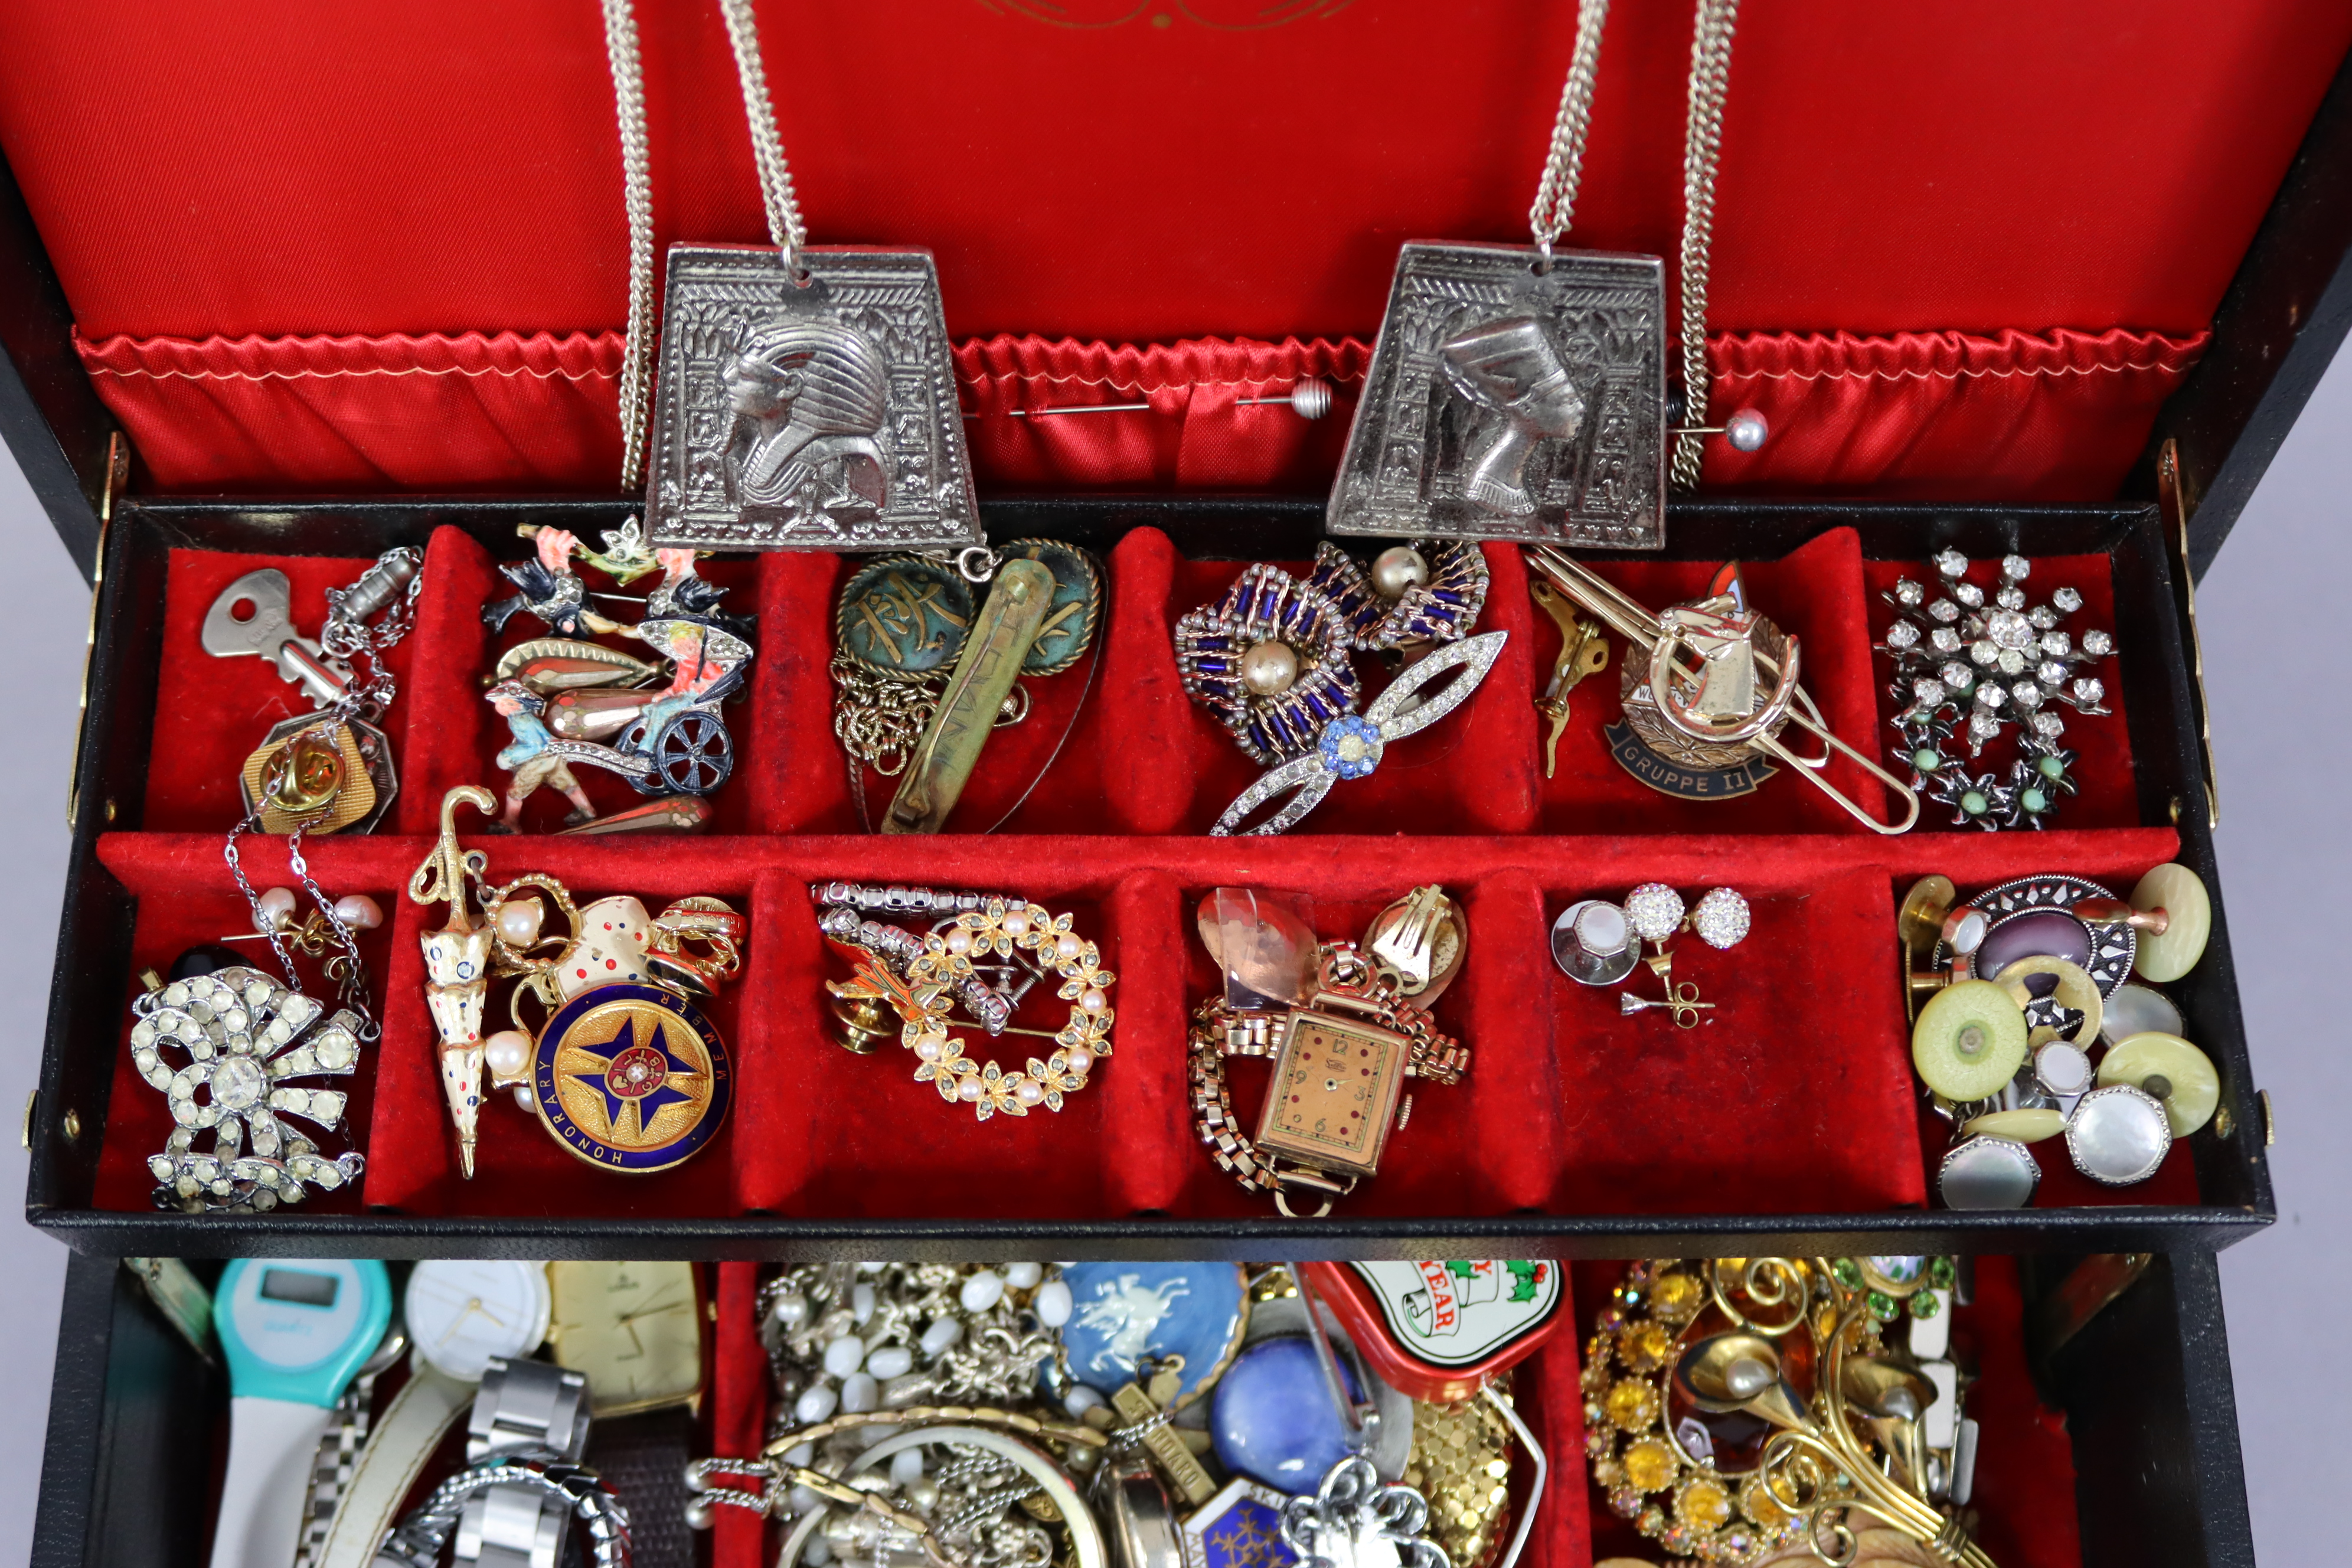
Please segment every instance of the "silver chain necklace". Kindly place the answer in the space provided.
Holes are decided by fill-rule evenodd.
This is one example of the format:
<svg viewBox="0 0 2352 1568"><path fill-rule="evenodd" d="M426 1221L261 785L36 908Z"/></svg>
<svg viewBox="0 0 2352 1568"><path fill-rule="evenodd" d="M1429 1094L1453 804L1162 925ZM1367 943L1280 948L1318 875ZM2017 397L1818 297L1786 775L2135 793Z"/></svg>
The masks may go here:
<svg viewBox="0 0 2352 1568"><path fill-rule="evenodd" d="M982 543L935 265L928 251L810 247L770 99L751 0L719 0L740 81L773 250L677 244L669 251L658 356L645 353L654 312L653 242L642 64L630 0L603 0L631 236L629 344L620 383L624 489L635 489L642 458L647 468L646 533L656 545L712 550L803 548L850 552L967 547ZM648 363L656 381L649 444L646 418Z"/></svg>
<svg viewBox="0 0 2352 1568"><path fill-rule="evenodd" d="M625 205L629 235L628 316L618 395L623 440L622 489L634 492L641 481L646 434L646 387L653 346L650 330L654 303L654 245L647 131L638 38L630 0L604 0L603 9L623 161Z"/></svg>
<svg viewBox="0 0 2352 1568"><path fill-rule="evenodd" d="M1706 405L1706 322L1715 191L1730 57L1738 0L1697 0L1688 83L1685 161L1685 217L1679 249L1679 336L1686 426L1703 425ZM631 0L604 0L608 58L614 88L630 247L628 325L618 394L624 444L622 489L635 489L645 452L647 371L652 360L649 327L654 312L653 223L642 66ZM1540 270L1550 270L1557 244L1570 229L1589 130L1609 0L1581 0L1571 60L1529 222ZM771 103L751 0L719 0L738 70L770 234L782 267L799 281L809 276L800 262L807 235ZM1703 437L1695 428L1675 433L1671 479L1677 489L1694 489L1698 479Z"/></svg>
<svg viewBox="0 0 2352 1568"><path fill-rule="evenodd" d="M1700 0L1696 13L1687 96L1685 164L1685 219L1680 244L1680 338L1686 424L1704 424L1708 372L1706 361L1706 320L1715 188L1738 0ZM1541 264L1548 267L1555 245L1569 230L1584 154L1608 0L1586 0L1580 5L1576 40L1549 153L1529 220ZM1676 434L1672 461L1672 482L1678 490L1696 487L1703 437L1691 429Z"/></svg>

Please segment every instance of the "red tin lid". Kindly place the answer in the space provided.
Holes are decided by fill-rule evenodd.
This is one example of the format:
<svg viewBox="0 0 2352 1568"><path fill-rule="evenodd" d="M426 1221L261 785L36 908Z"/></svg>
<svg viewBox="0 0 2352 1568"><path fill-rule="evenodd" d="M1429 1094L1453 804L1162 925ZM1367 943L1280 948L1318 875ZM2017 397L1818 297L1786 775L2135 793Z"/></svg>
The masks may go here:
<svg viewBox="0 0 2352 1568"><path fill-rule="evenodd" d="M1528 1355L1547 1341L1565 1320L1566 1281L1562 1266L1551 1260L1307 1262L1315 1290L1328 1305L1378 1374L1412 1398L1452 1404L1473 1396L1490 1377Z"/></svg>

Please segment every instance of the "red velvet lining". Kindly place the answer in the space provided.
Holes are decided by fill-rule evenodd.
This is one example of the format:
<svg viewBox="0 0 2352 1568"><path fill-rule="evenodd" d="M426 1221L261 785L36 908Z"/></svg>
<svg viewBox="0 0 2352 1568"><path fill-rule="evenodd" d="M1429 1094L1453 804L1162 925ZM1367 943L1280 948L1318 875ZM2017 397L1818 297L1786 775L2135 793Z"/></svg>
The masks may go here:
<svg viewBox="0 0 2352 1568"><path fill-rule="evenodd" d="M1973 1536L1995 1562L2021 1568L2075 1568L2083 1560L2074 1492L2074 1466L2063 1413L2041 1404L2025 1362L2022 1305L2014 1258L1987 1253L1975 1258L1972 1303L1957 1309L1951 1332L1954 1358L1978 1380L1968 1388L1966 1412L1981 1428L1971 1508L1978 1517ZM1588 1568L1595 1559L1623 1556L1652 1563L1664 1553L1594 1496L1583 1472L1583 1433L1564 1431L1551 1454L1557 1475L1572 1472L1589 1526L1570 1556L1552 1559L1544 1568ZM1577 1323L1535 1357L1537 1363L1564 1359L1591 1340L1594 1320L1624 1274L1622 1262L1582 1262L1570 1266Z"/></svg>
<svg viewBox="0 0 2352 1568"><path fill-rule="evenodd" d="M762 1447L770 1391L769 1363L759 1341L756 1294L762 1265L743 1260L716 1263L718 1317L714 1331L713 1373L709 1403L712 1455L745 1457L757 1455ZM708 1559L711 1568L766 1568L761 1553L765 1520L742 1509L718 1509Z"/></svg>
<svg viewBox="0 0 2352 1568"><path fill-rule="evenodd" d="M2085 763L2094 793L2045 834L1944 833L1881 840L1787 777L1710 813L1637 787L1598 752L1611 676L1578 696L1556 781L1541 785L1533 695L1552 653L1549 628L1516 637L1478 696L1281 839L1211 840L1196 835L1256 771L1181 692L1167 637L1176 615L1222 590L1238 566L1183 560L1158 531L1137 530L1113 552L1101 674L1071 742L1003 837L860 836L828 723L834 557L795 553L712 564L762 616L751 694L730 710L740 757L712 837L675 840L481 838L494 878L546 869L587 898L625 890L652 901L699 891L735 900L753 922L747 975L710 1009L737 1057L736 1107L716 1151L671 1173L626 1179L578 1163L507 1101L486 1105L478 1178L458 1180L434 1071L415 937L442 918L401 898L452 784L486 781L504 727L478 698L489 646L475 610L504 584L468 535L436 533L390 729L404 784L390 832L308 847L323 887L373 893L393 918L369 942L386 1033L358 1077L354 1123L372 1163L363 1201L417 1213L846 1216L1240 1215L1258 1212L1194 1147L1180 1070L1186 1016L1213 984L1192 931L1192 903L1217 881L1286 889L1315 900L1327 935L1357 934L1379 904L1410 884L1442 881L1465 901L1473 952L1439 1016L1477 1053L1465 1085L1419 1089L1412 1125L1349 1212L1381 1215L1857 1211L1924 1203L1944 1131L1920 1118L1892 973L1892 899L1912 876L1938 869L1969 889L2053 868L2124 885L2178 848L2172 829L2134 827L2123 716L2077 726L2113 748ZM1023 889L1077 916L1117 974L1118 1050L1064 1112L982 1124L939 1101L894 1046L858 1060L826 1043L820 984L845 972L817 938L805 885L832 878ZM245 929L217 837L236 808L222 782L272 714L297 704L258 659L165 661L142 830L105 835L100 858L140 900L134 956L161 968L183 947ZM1549 919L1570 901L1652 879L1696 891L1727 882L1754 900L1757 931L1728 955L1685 942L1675 972L1718 1005L1690 1032L1559 977L1545 945ZM1871 730L1864 594L1906 568L1862 560L1849 530L1748 571L1756 601L1803 635L1810 685L1843 735ZM168 646L184 648L222 584L268 563L296 578L298 621L314 625L324 586L356 575L356 562L174 552L163 610ZM1037 714L995 739L957 826L993 820L1034 774L1084 681L1084 667L1038 683ZM161 1099L132 1078L121 1056L96 1201L115 1209L146 1205L145 1159L166 1131ZM2106 1190L2053 1168L2044 1203L2194 1202L2194 1171L2180 1150L2152 1185ZM2113 590L2097 556L2038 562L2036 590L2072 581L2085 594L2083 625L2107 625ZM1535 616L1515 553L1494 550L1490 623L1526 634ZM1653 604L1698 585L1696 564L1648 560L1606 569ZM287 882L284 843L257 835L243 848L257 887ZM1234 1067L1236 1104L1255 1105L1257 1068ZM630 792L593 771L583 781L608 806Z"/></svg>
<svg viewBox="0 0 2352 1568"><path fill-rule="evenodd" d="M180 492L606 491L616 482L620 444L615 388L623 336L467 333L415 337L76 340L86 371L134 441L142 485ZM1754 455L1708 443L1706 483L1751 493L1845 493L1948 500L2090 501L2109 498L2141 448L2157 409L2202 353L2207 333L2168 336L2116 330L2097 333L1722 334L1711 340L1714 415L1752 405L1765 413L1775 435ZM1365 340L1202 340L1137 346L1004 335L961 343L954 352L976 478L984 490L1322 490L1338 464L1370 353ZM1303 374L1332 384L1333 411L1311 423L1281 405L1239 405L1241 397L1284 396ZM1031 416L1029 410L1140 403L1150 411Z"/></svg>
<svg viewBox="0 0 2352 1568"><path fill-rule="evenodd" d="M774 111L816 241L926 244L939 253L950 330L961 338L1014 330L1139 343L1201 335L1367 334L1404 238L1521 240L1574 38L1573 9L1530 0L1295 4L871 0L862 5L761 7ZM0 141L85 333L103 337L617 329L625 319L625 235L612 89L596 13L566 0L435 0L326 12L299 0L255 0L222 14L155 0L40 0L0 14ZM2352 14L2335 0L2153 0L1893 13L1873 0L1822 0L1744 16L1734 53L1715 226L1712 318L1721 331L2203 330L2352 38ZM709 5L641 5L656 241L767 242L767 230L723 27ZM1570 244L1672 255L1679 226L1689 10L1643 5L1611 16Z"/></svg>

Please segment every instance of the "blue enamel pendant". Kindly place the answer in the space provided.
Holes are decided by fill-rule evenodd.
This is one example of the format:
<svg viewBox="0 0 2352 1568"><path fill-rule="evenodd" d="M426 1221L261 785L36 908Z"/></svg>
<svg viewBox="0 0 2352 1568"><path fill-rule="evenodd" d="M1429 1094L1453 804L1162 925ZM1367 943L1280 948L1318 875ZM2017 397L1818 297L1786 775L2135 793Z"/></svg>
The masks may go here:
<svg viewBox="0 0 2352 1568"><path fill-rule="evenodd" d="M1068 1371L1077 1381L1107 1395L1139 1377L1139 1363L1183 1357L1179 1393L1168 1408L1178 1409L1196 1399L1222 1373L1240 1346L1249 1313L1241 1266L1212 1262L1140 1263L1087 1262L1066 1266L1061 1277L1073 1294L1072 1312L1060 1332Z"/></svg>
<svg viewBox="0 0 2352 1568"><path fill-rule="evenodd" d="M623 982L585 990L556 1012L540 1036L530 1074L533 1102L548 1130L580 1159L605 1169L637 1174L666 1170L699 1152L722 1126L731 1095L731 1066L724 1042L709 1020L680 994L662 985Z"/></svg>
<svg viewBox="0 0 2352 1568"><path fill-rule="evenodd" d="M1282 1513L1288 1498L1282 1492L1244 1478L1235 1479L1182 1522L1186 1568L1292 1568L1297 1557L1282 1539Z"/></svg>

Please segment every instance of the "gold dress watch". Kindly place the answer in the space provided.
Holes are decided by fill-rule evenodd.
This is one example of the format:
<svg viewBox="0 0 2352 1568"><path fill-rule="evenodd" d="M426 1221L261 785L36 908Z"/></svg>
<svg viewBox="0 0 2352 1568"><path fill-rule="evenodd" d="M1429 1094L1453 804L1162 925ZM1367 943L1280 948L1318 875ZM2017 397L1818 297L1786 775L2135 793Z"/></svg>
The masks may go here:
<svg viewBox="0 0 2352 1568"><path fill-rule="evenodd" d="M548 1335L557 1363L588 1375L593 1415L600 1419L679 1405L693 1406L699 1399L703 1379L702 1331L705 1310L698 1288L695 1266L686 1262L557 1261L547 1266L553 1306Z"/></svg>
<svg viewBox="0 0 2352 1568"><path fill-rule="evenodd" d="M694 1414L703 1384L702 1334L709 1309L690 1262L557 1261L548 1267L553 1300L549 1337L557 1363L587 1374L594 1422L587 1462L629 1506L634 1568L695 1568L697 1540L683 1521L688 1500L682 1472L695 1447Z"/></svg>

